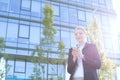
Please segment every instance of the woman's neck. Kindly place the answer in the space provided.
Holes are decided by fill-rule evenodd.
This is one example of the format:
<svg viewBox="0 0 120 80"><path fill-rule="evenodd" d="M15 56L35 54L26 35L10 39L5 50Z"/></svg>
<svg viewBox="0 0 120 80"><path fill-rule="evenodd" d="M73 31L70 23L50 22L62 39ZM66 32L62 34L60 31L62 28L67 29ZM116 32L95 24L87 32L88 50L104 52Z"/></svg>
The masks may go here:
<svg viewBox="0 0 120 80"><path fill-rule="evenodd" d="M82 47L86 42L79 42L79 43Z"/></svg>
<svg viewBox="0 0 120 80"><path fill-rule="evenodd" d="M78 43L82 46L86 44L85 43L88 41L85 40Z"/></svg>

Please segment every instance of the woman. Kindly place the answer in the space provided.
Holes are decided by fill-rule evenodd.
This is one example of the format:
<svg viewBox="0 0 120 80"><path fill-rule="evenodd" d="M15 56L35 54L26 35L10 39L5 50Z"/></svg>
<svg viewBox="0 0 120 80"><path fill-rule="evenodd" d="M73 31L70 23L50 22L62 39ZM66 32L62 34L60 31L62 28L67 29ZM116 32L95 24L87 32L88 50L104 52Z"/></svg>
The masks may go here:
<svg viewBox="0 0 120 80"><path fill-rule="evenodd" d="M75 28L75 37L78 43L76 47L74 47L69 50L68 65L67 70L68 68L68 73L70 73L71 74L70 79L71 80L99 80L97 74L97 69L99 69L101 65L101 62L99 54L97 49L95 45L91 43L87 43L87 34L86 30L82 27L77 27L79 28Z"/></svg>

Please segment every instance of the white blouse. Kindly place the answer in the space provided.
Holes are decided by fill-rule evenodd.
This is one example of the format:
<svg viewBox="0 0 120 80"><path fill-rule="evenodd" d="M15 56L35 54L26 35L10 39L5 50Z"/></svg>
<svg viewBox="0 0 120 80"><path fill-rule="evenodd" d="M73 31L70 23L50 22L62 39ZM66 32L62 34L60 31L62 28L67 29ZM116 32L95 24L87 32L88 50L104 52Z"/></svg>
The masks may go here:
<svg viewBox="0 0 120 80"><path fill-rule="evenodd" d="M73 77L75 78L84 77L83 65L82 60L83 59L79 58L77 60L78 65L74 75ZM82 51L84 47L84 46L85 45L79 47L79 48L81 52L82 52Z"/></svg>

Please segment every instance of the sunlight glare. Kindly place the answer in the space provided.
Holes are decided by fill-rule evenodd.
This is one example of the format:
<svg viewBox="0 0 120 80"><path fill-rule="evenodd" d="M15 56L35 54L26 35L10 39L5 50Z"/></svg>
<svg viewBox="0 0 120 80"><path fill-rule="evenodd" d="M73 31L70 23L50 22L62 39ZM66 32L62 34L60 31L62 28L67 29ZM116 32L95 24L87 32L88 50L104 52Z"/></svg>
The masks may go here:
<svg viewBox="0 0 120 80"><path fill-rule="evenodd" d="M113 24L112 28L113 32L120 32L120 0L112 0L113 4L113 8L115 11L117 15L117 20L116 24Z"/></svg>

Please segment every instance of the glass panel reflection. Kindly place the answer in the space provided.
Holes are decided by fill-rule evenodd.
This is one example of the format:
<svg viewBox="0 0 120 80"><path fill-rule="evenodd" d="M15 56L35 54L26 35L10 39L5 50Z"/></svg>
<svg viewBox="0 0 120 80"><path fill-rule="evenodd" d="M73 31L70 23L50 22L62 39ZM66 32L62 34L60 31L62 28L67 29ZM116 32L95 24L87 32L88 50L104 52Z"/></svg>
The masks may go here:
<svg viewBox="0 0 120 80"><path fill-rule="evenodd" d="M7 34L7 41L12 41L17 42L18 32L18 24L12 23L8 23Z"/></svg>
<svg viewBox="0 0 120 80"><path fill-rule="evenodd" d="M25 25L20 25L19 30L19 37L24 38L29 38L29 26Z"/></svg>
<svg viewBox="0 0 120 80"><path fill-rule="evenodd" d="M41 12L41 5L40 7L41 3L38 1L32 1L31 11L31 15L34 16L39 17Z"/></svg>
<svg viewBox="0 0 120 80"><path fill-rule="evenodd" d="M32 0L22 0L22 9L26 10L30 10L30 1Z"/></svg>
<svg viewBox="0 0 120 80"><path fill-rule="evenodd" d="M9 0L0 0L0 10L7 11L8 11L9 7Z"/></svg>
<svg viewBox="0 0 120 80"><path fill-rule="evenodd" d="M15 61L15 72L17 72L24 73L25 71L25 62L23 61Z"/></svg>
<svg viewBox="0 0 120 80"><path fill-rule="evenodd" d="M40 27L32 27L31 25L30 30L30 44L39 44L40 40Z"/></svg>
<svg viewBox="0 0 120 80"><path fill-rule="evenodd" d="M11 0L10 5L10 12L19 13L20 9L20 0Z"/></svg>
<svg viewBox="0 0 120 80"><path fill-rule="evenodd" d="M6 30L7 26L6 28L7 23L5 22L0 22L0 37L1 37L5 38L6 34Z"/></svg>
<svg viewBox="0 0 120 80"><path fill-rule="evenodd" d="M83 21L87 20L85 18L85 12L80 10L78 10L78 19Z"/></svg>
<svg viewBox="0 0 120 80"><path fill-rule="evenodd" d="M57 65L53 64L48 64L48 71L49 69L48 74L57 74Z"/></svg>

